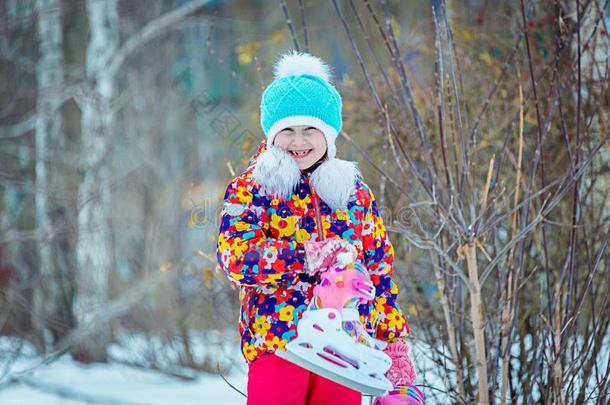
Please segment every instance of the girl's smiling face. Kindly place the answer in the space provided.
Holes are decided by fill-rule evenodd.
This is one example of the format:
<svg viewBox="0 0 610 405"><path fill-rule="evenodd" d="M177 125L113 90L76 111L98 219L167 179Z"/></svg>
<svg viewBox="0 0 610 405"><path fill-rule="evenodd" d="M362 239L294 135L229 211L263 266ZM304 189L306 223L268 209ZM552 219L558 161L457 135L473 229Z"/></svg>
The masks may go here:
<svg viewBox="0 0 610 405"><path fill-rule="evenodd" d="M318 129L311 126L304 125L300 126L294 126L285 128L276 134L273 144L278 147L287 151L296 161L300 170L304 170L310 167L323 157L326 152L327 147L325 138L322 132Z"/></svg>

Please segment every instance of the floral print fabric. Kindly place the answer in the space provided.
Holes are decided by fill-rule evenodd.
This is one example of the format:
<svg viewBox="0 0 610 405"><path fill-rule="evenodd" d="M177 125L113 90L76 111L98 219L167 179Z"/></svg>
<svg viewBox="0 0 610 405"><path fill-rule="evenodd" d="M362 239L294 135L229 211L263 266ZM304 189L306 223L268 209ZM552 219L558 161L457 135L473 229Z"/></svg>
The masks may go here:
<svg viewBox="0 0 610 405"><path fill-rule="evenodd" d="M304 267L305 257L303 242L317 237L317 233L323 231L325 237L340 237L350 242L358 251L358 259L367 269L376 288L376 297L370 303L359 305L360 320L372 336L388 342L403 340L410 332L409 325L397 302L398 289L391 277L394 252L382 220L378 213L374 195L362 180L358 180L355 196L345 210L332 210L318 197L310 186L308 173L302 173L298 188L289 200L271 198L260 193L260 187L251 176L257 157L267 148L263 141L244 173L232 180L226 190L220 222L217 250L217 257L221 268L231 282L238 286L241 305L239 327L242 343L242 352L247 362L251 363L262 354L284 348L287 343L296 337L296 325L313 295L313 288L320 275L308 275Z"/></svg>

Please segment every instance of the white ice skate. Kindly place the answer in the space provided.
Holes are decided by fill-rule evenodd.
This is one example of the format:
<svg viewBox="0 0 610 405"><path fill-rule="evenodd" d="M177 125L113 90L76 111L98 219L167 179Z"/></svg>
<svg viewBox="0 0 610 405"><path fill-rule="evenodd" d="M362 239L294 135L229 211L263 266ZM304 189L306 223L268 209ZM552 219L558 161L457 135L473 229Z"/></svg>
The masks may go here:
<svg viewBox="0 0 610 405"><path fill-rule="evenodd" d="M286 345L286 351L279 350L275 352L276 355L331 380L368 395L384 395L393 388L392 384L384 375L391 365L391 359L382 351L357 342L342 327L342 316L334 307L315 310L307 310L298 324L298 337Z"/></svg>
<svg viewBox="0 0 610 405"><path fill-rule="evenodd" d="M340 263L323 272L320 284L314 288L314 296L310 305L303 315L297 326L297 337L286 345L286 351L277 350L275 354L308 370L336 382L368 395L383 395L394 388L384 374L391 366L391 358L382 351L386 343L373 338L367 333L359 319L357 307L359 303L366 302L375 296L375 289L368 275L359 263Z"/></svg>

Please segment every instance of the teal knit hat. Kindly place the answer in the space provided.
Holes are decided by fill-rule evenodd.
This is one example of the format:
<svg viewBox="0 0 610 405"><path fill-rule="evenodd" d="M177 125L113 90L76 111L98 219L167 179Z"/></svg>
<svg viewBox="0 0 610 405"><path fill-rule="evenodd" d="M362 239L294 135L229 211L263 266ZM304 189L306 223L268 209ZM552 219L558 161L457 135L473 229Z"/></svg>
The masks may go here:
<svg viewBox="0 0 610 405"><path fill-rule="evenodd" d="M336 154L335 142L342 125L342 99L335 87L330 82L330 68L319 58L309 54L296 51L291 51L280 56L274 67L274 79L263 92L260 107L260 118L261 126L266 136L268 146L272 145L276 134L286 127L301 125L306 125L315 127L322 131L326 139L328 158L334 158Z"/></svg>

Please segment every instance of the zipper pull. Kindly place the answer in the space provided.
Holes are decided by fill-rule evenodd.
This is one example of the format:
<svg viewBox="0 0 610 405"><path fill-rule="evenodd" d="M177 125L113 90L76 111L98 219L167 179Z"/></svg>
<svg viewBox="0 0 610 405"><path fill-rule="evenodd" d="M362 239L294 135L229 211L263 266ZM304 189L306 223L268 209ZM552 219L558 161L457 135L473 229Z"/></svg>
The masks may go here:
<svg viewBox="0 0 610 405"><path fill-rule="evenodd" d="M318 241L322 241L326 239L325 238L323 226L321 218L319 200L317 193L316 194L310 184L310 189L312 194L315 211L316 217L316 227L318 231Z"/></svg>

